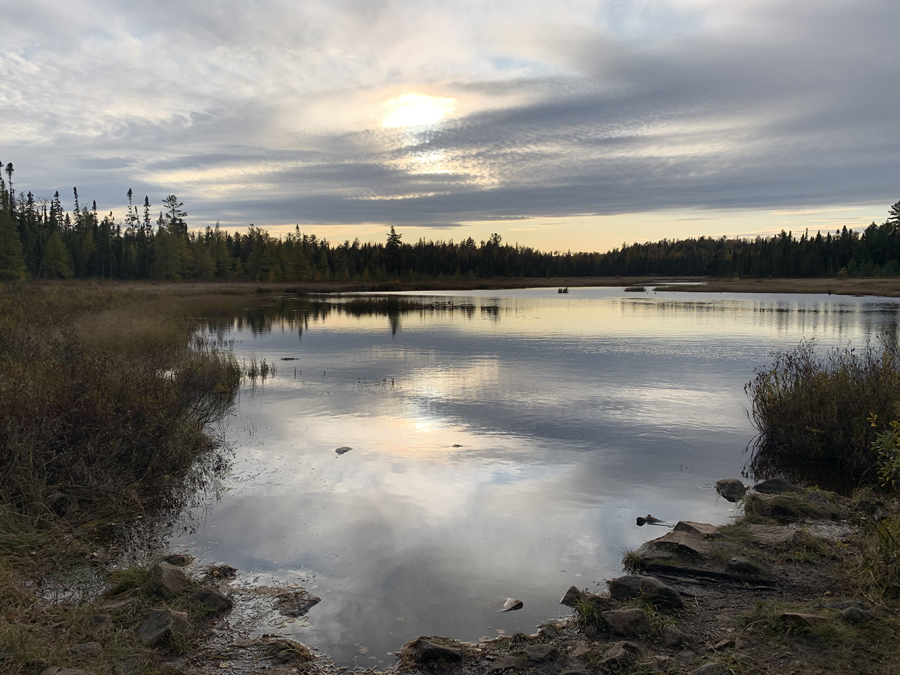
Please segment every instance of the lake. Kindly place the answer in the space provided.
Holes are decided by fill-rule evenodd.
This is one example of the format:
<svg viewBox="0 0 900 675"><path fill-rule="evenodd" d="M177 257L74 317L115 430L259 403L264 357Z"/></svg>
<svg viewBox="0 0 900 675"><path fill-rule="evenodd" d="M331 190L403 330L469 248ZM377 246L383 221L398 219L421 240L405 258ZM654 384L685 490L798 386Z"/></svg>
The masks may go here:
<svg viewBox="0 0 900 675"><path fill-rule="evenodd" d="M410 311L366 311L360 299L279 299L272 305L209 327L208 332L233 343L237 358L265 360L278 371L254 386L247 382L224 432L236 455L220 500L190 512L189 531L170 540L207 562L222 561L241 569L240 583L298 583L323 598L305 617L292 623L274 618L257 630L282 634L329 653L339 665L366 667L393 663L392 653L419 635L444 635L466 640L533 630L541 622L570 612L558 602L570 584L596 591L606 578L619 575L622 552L666 532L662 527L636 527L636 516L723 523L734 513L711 487L717 479L740 476L753 435L743 388L758 367L769 365L772 353L814 336L821 348L866 342L886 330L897 331L900 303L894 299L799 295L733 295L694 293L629 293L620 288L574 288L564 295L553 289L398 294L418 307ZM509 597L525 602L520 611L498 613Z"/></svg>

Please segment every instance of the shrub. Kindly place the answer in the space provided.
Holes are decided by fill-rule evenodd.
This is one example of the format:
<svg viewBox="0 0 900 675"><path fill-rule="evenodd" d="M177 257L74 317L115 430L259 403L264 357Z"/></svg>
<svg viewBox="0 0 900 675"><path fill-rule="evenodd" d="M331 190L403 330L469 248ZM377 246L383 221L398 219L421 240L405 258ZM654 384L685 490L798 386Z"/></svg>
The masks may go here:
<svg viewBox="0 0 900 675"><path fill-rule="evenodd" d="M754 379L744 387L752 403L751 420L758 434L751 444L750 468L757 477L784 476L800 482L812 481L845 492L860 484L876 482L879 456L872 443L878 433L878 426L872 426L871 419L891 419L900 405L900 350L895 336L883 336L876 345L868 343L860 351L854 348L832 349L821 358L816 354L814 341L804 341L792 350L776 353L773 366L756 371Z"/></svg>

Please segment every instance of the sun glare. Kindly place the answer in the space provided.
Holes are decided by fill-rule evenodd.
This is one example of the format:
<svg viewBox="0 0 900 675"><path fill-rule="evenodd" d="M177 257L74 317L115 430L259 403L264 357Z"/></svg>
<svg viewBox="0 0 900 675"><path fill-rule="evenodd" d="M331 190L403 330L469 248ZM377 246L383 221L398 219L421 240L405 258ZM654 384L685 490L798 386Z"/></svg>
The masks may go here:
<svg viewBox="0 0 900 675"><path fill-rule="evenodd" d="M381 122L382 127L399 127L428 126L436 123L454 112L456 103L455 99L447 97L437 97L415 93L409 93L390 99L385 102L386 113Z"/></svg>

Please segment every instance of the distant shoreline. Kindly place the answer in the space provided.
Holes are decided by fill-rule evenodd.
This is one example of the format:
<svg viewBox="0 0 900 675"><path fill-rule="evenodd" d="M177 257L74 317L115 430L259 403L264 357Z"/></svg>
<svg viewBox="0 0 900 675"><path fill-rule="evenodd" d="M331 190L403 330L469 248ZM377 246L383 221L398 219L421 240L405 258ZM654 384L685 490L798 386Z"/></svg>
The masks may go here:
<svg viewBox="0 0 900 675"><path fill-rule="evenodd" d="M245 281L223 282L207 282L197 281L175 282L87 280L67 281L41 281L32 283L49 288L72 287L115 289L134 291L151 291L174 290L234 293L246 293L249 287L255 286L258 293L321 293L429 291L511 290L533 288L565 288L654 286L656 291L731 293L777 293L861 296L900 297L900 277L862 278L792 278L736 279L679 276L661 277L642 276L638 277L578 277L516 278L500 277L480 279L434 279L410 281L360 282L313 281L264 283ZM692 282L698 285L680 285L685 282Z"/></svg>

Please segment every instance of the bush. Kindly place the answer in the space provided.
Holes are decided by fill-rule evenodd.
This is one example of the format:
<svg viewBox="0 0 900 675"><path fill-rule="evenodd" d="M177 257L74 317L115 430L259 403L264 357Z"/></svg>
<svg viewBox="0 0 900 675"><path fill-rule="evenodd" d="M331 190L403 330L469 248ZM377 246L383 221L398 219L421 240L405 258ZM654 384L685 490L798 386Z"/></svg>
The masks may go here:
<svg viewBox="0 0 900 675"><path fill-rule="evenodd" d="M775 363L770 367L756 371L754 379L744 387L752 403L751 420L758 434L751 444L750 468L757 477L783 476L799 482L814 482L845 492L861 484L874 484L878 478L879 453L872 444L879 432L879 424L872 425L873 420L895 418L900 404L900 350L895 336L883 336L876 345L869 343L859 351L853 348L833 349L821 358L816 354L814 341L804 341L792 350L775 354Z"/></svg>

